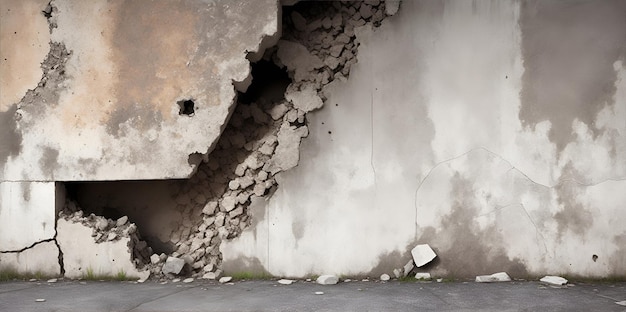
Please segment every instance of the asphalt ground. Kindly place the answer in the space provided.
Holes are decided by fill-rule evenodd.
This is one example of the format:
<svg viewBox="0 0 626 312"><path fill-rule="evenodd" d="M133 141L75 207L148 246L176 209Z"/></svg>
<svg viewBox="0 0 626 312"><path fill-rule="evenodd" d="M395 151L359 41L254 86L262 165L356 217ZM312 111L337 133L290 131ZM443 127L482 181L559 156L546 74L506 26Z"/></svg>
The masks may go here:
<svg viewBox="0 0 626 312"><path fill-rule="evenodd" d="M521 281L490 283L460 282L443 282L361 281L341 282L336 285L319 285L314 282L297 281L290 285L282 285L273 280L243 281L223 284L213 281L197 280L190 283L149 281L144 283L112 281L82 281L60 280L54 283L43 281L16 281L0 283L0 311L6 312L19 311L626 311L626 282L610 283L572 283L566 286L549 286L539 282Z"/></svg>

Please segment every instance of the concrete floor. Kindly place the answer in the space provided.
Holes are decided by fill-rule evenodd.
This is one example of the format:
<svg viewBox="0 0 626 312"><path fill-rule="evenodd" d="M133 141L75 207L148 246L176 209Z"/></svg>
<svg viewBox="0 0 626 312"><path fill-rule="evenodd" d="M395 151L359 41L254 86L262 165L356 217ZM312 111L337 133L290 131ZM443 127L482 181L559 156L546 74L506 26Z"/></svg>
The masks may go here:
<svg viewBox="0 0 626 312"><path fill-rule="evenodd" d="M576 283L567 287L551 287L535 282L512 282L485 284L470 282L435 283L417 282L350 282L329 286L324 286L309 282L299 281L291 285L281 285L274 281L244 281L221 285L215 282L197 281L187 284L170 282L164 285L152 280L142 284L130 282L80 281L59 281L54 283L34 282L0 282L0 311L222 311L414 311L418 310L453 311L626 311L626 307L615 303L626 299L626 283ZM45 302L36 302L36 299L45 299ZM323 295L315 295L321 290Z"/></svg>

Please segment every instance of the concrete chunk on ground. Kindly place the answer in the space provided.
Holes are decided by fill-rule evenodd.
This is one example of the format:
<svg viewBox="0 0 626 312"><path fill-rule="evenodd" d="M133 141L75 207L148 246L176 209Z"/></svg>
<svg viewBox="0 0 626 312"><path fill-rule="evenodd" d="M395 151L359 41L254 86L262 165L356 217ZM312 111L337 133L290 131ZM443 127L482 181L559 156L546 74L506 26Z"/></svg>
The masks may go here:
<svg viewBox="0 0 626 312"><path fill-rule="evenodd" d="M432 249L428 244L420 244L411 250L411 253L416 266L421 267L427 264L433 260L436 256L435 252Z"/></svg>
<svg viewBox="0 0 626 312"><path fill-rule="evenodd" d="M277 281L279 282L277 283L284 285L291 285L293 282L293 280L287 279L281 279Z"/></svg>
<svg viewBox="0 0 626 312"><path fill-rule="evenodd" d="M416 272L415 278L419 280L430 280L431 278L431 277L430 273L426 272L418 272L417 274Z"/></svg>
<svg viewBox="0 0 626 312"><path fill-rule="evenodd" d="M496 273L489 275L476 276L475 282L500 282L511 281L511 279L509 275L505 272L498 272L500 273Z"/></svg>
<svg viewBox="0 0 626 312"><path fill-rule="evenodd" d="M409 260L405 265L403 269L404 269L403 273L405 278L407 276L408 276L415 267L415 264L413 260Z"/></svg>
<svg viewBox="0 0 626 312"><path fill-rule="evenodd" d="M222 277L219 279L219 283L227 283L231 281L232 279L232 277L228 276L224 276L226 277Z"/></svg>
<svg viewBox="0 0 626 312"><path fill-rule="evenodd" d="M317 278L317 283L323 285L333 285L338 283L338 277L333 275L322 275Z"/></svg>
<svg viewBox="0 0 626 312"><path fill-rule="evenodd" d="M390 276L387 274L383 274L380 276L380 280L383 281L388 281L390 280Z"/></svg>
<svg viewBox="0 0 626 312"><path fill-rule="evenodd" d="M401 269L395 269L394 268L393 273L396 278L400 278L403 277L403 273Z"/></svg>
<svg viewBox="0 0 626 312"><path fill-rule="evenodd" d="M165 274L171 273L172 274L179 274L184 266L185 264L185 260L178 258L169 256L166 260L165 264L163 265L162 272Z"/></svg>
<svg viewBox="0 0 626 312"><path fill-rule="evenodd" d="M564 285L568 283L568 280L564 278L557 276L546 276L540 279L540 281L544 283L555 285Z"/></svg>

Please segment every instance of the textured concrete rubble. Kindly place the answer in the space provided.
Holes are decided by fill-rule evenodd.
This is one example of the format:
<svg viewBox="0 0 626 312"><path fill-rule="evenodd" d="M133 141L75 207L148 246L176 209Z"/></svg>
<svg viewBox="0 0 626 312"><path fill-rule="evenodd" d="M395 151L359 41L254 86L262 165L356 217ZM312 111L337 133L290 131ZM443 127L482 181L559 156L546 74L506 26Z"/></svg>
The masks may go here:
<svg viewBox="0 0 626 312"><path fill-rule="evenodd" d="M433 260L437 256L430 246L427 244L421 244L414 247L411 252L416 267L421 267L427 264Z"/></svg>
<svg viewBox="0 0 626 312"><path fill-rule="evenodd" d="M562 277L558 276L552 276L548 275L550 276L544 276L544 277L540 279L540 281L549 284L562 286L560 285L566 285L568 282L568 280Z"/></svg>
<svg viewBox="0 0 626 312"><path fill-rule="evenodd" d="M480 283L489 282L502 282L511 281L511 279L509 275L505 272L498 272L500 273L496 273L489 275L484 275L476 276L475 281L476 282L482 282Z"/></svg>

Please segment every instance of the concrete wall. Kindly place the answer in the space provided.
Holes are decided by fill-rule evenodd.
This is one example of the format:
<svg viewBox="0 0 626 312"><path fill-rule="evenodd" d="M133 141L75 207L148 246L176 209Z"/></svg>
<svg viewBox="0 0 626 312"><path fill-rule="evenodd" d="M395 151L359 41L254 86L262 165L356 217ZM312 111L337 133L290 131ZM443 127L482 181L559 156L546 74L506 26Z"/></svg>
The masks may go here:
<svg viewBox="0 0 626 312"><path fill-rule="evenodd" d="M439 255L437 264L429 268L431 273L459 277L505 270L515 277L551 273L593 277L624 276L626 269L626 118L626 6L620 1L591 2L501 1L403 1L398 14L385 20L376 31L363 29L356 35L361 44L357 61L347 82L335 82L325 88L326 107L308 116L310 135L302 143L299 167L277 175L278 191L267 201L257 202L254 215L258 223L238 238L222 245L225 267L234 270L263 269L280 276L299 276L330 273L352 275L387 272L411 259L408 251L417 243L429 243Z"/></svg>
<svg viewBox="0 0 626 312"><path fill-rule="evenodd" d="M67 255L67 276L81 277L88 267L103 275L123 271L141 278L147 271L136 270L125 236L97 243L95 224L116 222L79 213L60 221L66 232L57 238L56 211L65 204L60 181L168 179L193 177L186 181L148 181L83 185L75 199L91 202L94 212L119 207L157 249L183 257L198 276L221 265L227 272L252 271L298 277L317 274L362 275L388 273L408 262L413 245L428 242L439 256L427 270L438 276L462 277L506 271L514 277L545 274L565 274L592 277L624 277L626 273L626 63L626 5L621 1L403 1L397 15L385 18L378 0L356 5L331 4L345 17L311 21L305 12L288 16L296 28L321 32L316 38L286 33L272 59L286 66L294 78L286 101L235 106L235 87L243 91L250 82L249 58L257 61L264 49L276 43L282 26L278 1L52 1L1 1L0 83L0 269L56 274L62 270L58 256ZM194 115L181 114L180 103L193 99ZM346 46L330 52L341 36ZM75 244L90 246L82 257ZM326 101L320 110L316 87ZM232 130L223 131L232 114Z"/></svg>

